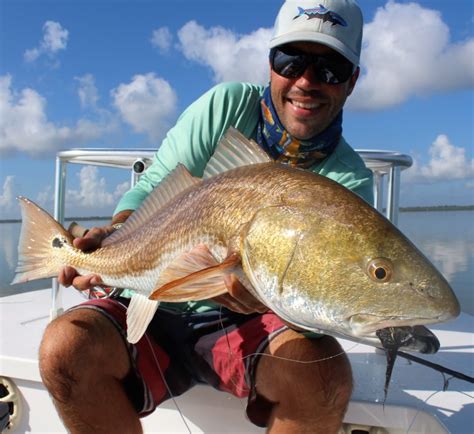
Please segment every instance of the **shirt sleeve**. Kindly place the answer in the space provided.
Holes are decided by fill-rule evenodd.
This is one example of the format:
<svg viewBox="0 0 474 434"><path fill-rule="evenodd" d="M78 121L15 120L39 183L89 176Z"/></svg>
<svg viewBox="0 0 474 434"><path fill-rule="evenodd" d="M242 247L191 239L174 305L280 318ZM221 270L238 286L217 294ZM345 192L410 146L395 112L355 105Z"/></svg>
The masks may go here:
<svg viewBox="0 0 474 434"><path fill-rule="evenodd" d="M339 177L338 182L360 196L368 203L373 206L374 204L373 181L373 175L371 170L367 168L366 169L358 170L354 172L349 172Z"/></svg>
<svg viewBox="0 0 474 434"><path fill-rule="evenodd" d="M373 174L371 170L366 167L364 162L358 153L342 138L341 139L334 153L313 170L314 171L335 181L356 193L372 206L374 205L373 180Z"/></svg>
<svg viewBox="0 0 474 434"><path fill-rule="evenodd" d="M151 165L140 178L137 184L124 195L115 209L114 214L124 210L136 210L149 193L181 162L194 176L201 177L207 163L212 155L219 140L226 130L232 125L248 137L254 136L258 120L259 102L262 90L261 86L235 82L237 83L226 83L218 85L205 94L188 107L179 118L174 127L170 129L154 157Z"/></svg>

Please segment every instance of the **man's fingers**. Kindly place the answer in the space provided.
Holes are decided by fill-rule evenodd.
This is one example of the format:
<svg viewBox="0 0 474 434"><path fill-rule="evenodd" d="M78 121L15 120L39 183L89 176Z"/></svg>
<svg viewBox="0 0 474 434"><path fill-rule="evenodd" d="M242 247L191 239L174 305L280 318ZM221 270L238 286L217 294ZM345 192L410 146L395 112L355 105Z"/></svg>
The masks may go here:
<svg viewBox="0 0 474 434"><path fill-rule="evenodd" d="M231 275L225 277L224 281L231 297L232 297L234 304L240 309L237 311L242 311L242 313L252 313L256 312L263 313L268 311L268 307L264 305L250 293L247 289L238 279L235 275L231 274ZM231 307L229 307L233 310L237 310Z"/></svg>
<svg viewBox="0 0 474 434"><path fill-rule="evenodd" d="M77 276L77 273L75 269L71 267L66 266L61 269L58 275L58 282L62 285L66 287L69 287L72 283L73 279Z"/></svg>
<svg viewBox="0 0 474 434"><path fill-rule="evenodd" d="M85 251L92 251L99 248L104 238L111 234L114 230L112 226L106 226L104 227L95 227L90 229L83 237L75 238L73 241L74 246L79 249Z"/></svg>
<svg viewBox="0 0 474 434"><path fill-rule="evenodd" d="M83 291L88 290L94 287L95 286L102 284L102 281L99 276L91 274L91 275L82 276L78 276L74 279L72 283L75 288L80 291Z"/></svg>
<svg viewBox="0 0 474 434"><path fill-rule="evenodd" d="M92 237L84 236L86 237L76 238L73 241L74 248L75 247L85 252L89 251L92 251L96 249L100 246L102 239L98 239L97 237Z"/></svg>
<svg viewBox="0 0 474 434"><path fill-rule="evenodd" d="M222 305L231 310L238 313L247 314L255 313L254 309L243 304L229 294L228 293L216 297L211 300L215 301L215 302Z"/></svg>
<svg viewBox="0 0 474 434"><path fill-rule="evenodd" d="M82 276L78 275L77 271L72 267L66 266L61 269L58 275L58 282L65 287L74 286L74 288L80 291L91 289L92 287L101 285L103 283L100 276L93 274Z"/></svg>
<svg viewBox="0 0 474 434"><path fill-rule="evenodd" d="M69 230L72 235L77 237L73 239L73 246L85 252L93 251L100 247L103 240L104 239L116 230L110 225L101 227L94 227L89 230L86 230L75 223L70 226ZM58 275L58 280L60 284L67 287L72 285L75 288L80 291L88 290L96 286L102 285L103 283L99 275L92 274L84 276L80 276L74 268L69 266L65 266L60 271Z"/></svg>

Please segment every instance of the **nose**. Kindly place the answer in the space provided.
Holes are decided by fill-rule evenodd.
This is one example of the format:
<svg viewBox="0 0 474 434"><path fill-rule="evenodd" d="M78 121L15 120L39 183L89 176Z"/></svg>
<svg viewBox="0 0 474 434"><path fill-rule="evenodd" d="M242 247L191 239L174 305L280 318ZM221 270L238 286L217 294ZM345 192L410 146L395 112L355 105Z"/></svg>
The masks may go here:
<svg viewBox="0 0 474 434"><path fill-rule="evenodd" d="M303 74L296 80L296 85L301 88L310 90L319 89L324 85L318 78L313 65L308 65L305 70Z"/></svg>

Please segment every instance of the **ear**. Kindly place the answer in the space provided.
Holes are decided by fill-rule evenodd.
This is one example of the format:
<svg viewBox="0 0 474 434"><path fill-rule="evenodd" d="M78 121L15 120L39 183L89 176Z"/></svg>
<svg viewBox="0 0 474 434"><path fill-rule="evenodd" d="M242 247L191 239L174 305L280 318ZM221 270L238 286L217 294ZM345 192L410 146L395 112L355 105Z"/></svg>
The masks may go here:
<svg viewBox="0 0 474 434"><path fill-rule="evenodd" d="M353 91L356 83L359 77L360 71L360 67L357 67L350 79L349 82L349 86L347 96L351 95L351 94Z"/></svg>

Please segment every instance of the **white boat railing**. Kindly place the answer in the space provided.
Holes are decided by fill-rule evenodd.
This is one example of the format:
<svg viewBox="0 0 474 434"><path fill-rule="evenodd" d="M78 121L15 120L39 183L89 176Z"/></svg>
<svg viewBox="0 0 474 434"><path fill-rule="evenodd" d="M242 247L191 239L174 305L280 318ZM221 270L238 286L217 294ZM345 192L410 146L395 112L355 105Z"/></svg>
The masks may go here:
<svg viewBox="0 0 474 434"><path fill-rule="evenodd" d="M143 172L151 163L156 150L149 148L139 149L79 148L59 152L56 157L55 180L54 215L55 219L62 224L64 223L66 177L67 177L67 164L75 164L99 166L126 169L131 172L131 187L135 184ZM400 189L400 181L401 171L412 166L412 158L408 155L390 151L378 150L356 150L374 174L374 205L377 210L387 216L394 224L398 224L398 216ZM57 279L53 279L52 288L52 298L50 315L53 319L61 313L60 288Z"/></svg>

